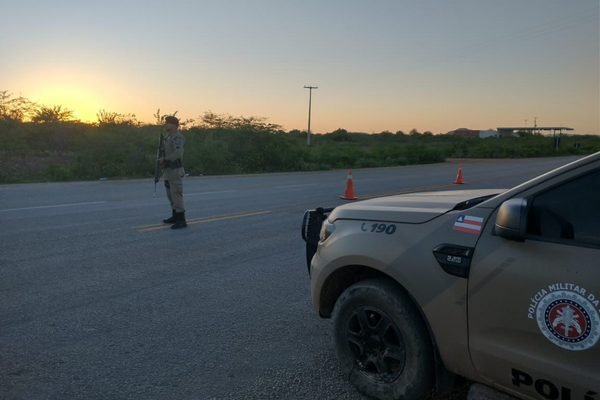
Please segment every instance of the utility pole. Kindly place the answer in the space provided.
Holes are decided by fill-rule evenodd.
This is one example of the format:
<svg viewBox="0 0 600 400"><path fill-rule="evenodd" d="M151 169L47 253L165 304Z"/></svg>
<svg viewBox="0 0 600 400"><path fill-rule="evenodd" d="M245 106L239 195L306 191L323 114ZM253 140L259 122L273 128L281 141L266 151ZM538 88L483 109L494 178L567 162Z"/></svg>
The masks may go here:
<svg viewBox="0 0 600 400"><path fill-rule="evenodd" d="M307 142L307 146L310 146L310 133L311 113L311 106L312 90L314 89L318 89L318 87L316 86L305 86L303 87L309 89L309 106L308 123Z"/></svg>
<svg viewBox="0 0 600 400"><path fill-rule="evenodd" d="M560 144L560 139L562 135L562 123L561 125L561 129L560 129L558 138L556 138L556 134L554 129L553 131L554 133L555 147L555 151L558 152L559 142Z"/></svg>
<svg viewBox="0 0 600 400"><path fill-rule="evenodd" d="M535 132L535 131L537 127L537 117L534 117L534 134Z"/></svg>

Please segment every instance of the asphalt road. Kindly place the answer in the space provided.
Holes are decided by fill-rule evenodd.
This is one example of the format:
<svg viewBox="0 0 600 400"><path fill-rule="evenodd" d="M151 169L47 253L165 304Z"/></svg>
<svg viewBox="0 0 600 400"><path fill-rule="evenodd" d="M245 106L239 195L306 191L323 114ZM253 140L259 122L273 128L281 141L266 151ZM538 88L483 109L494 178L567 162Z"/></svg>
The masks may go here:
<svg viewBox="0 0 600 400"><path fill-rule="evenodd" d="M309 283L300 231L301 216L307 208L342 205L347 171L214 177L189 177L183 182L189 227L175 232L160 222L171 214L161 181L154 199L152 180L136 180L10 185L0 187L0 399L362 399L340 374L331 345L330 321L317 318L310 302ZM497 187L506 189L576 158L513 160L462 160L464 185L454 185L459 160L424 166L353 170L355 194L361 198L422 190L453 190Z"/></svg>

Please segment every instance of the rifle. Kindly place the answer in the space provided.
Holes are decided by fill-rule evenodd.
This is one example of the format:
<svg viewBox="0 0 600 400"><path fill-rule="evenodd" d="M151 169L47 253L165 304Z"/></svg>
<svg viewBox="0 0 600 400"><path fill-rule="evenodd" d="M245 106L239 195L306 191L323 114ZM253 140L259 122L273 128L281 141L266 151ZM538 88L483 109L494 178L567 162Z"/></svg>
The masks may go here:
<svg viewBox="0 0 600 400"><path fill-rule="evenodd" d="M164 137L162 132L161 131L159 138L155 163L154 181L155 185L154 190L154 194L153 196L155 199L156 195L156 187L164 170L164 167L161 171L160 169L160 165L159 160L164 154L164 147L163 149L164 141Z"/></svg>

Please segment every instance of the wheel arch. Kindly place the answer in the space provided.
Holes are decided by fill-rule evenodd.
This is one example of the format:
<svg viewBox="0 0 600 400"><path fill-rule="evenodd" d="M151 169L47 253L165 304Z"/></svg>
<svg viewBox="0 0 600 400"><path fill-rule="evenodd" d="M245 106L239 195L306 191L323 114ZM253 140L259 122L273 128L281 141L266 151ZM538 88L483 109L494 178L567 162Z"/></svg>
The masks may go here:
<svg viewBox="0 0 600 400"><path fill-rule="evenodd" d="M322 286L319 309L320 317L329 318L332 316L333 310L338 299L345 290L356 283L365 280L379 278L387 281L397 290L406 293L418 311L427 329L434 356L436 379L436 386L438 393L444 393L448 391L452 388L455 378L454 374L450 372L444 367L434 334L427 318L420 305L408 290L398 281L382 271L371 267L360 265L349 265L338 269L329 275Z"/></svg>

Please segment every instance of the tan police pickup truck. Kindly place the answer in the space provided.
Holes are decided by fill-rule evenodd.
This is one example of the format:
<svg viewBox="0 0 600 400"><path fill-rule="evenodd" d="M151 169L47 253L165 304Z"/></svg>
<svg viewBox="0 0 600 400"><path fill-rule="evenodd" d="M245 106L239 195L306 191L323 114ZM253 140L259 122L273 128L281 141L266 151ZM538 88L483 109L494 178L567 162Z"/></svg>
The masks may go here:
<svg viewBox="0 0 600 400"><path fill-rule="evenodd" d="M464 190L408 194L367 200L328 209L318 209L305 212L302 234L306 243L313 305L319 316L333 319L333 343L342 371L359 391L374 399L416 399L435 388L440 392L445 391L457 374L522 399L600 400L600 152L554 170L509 190Z"/></svg>

